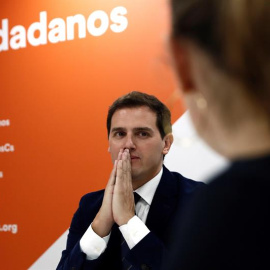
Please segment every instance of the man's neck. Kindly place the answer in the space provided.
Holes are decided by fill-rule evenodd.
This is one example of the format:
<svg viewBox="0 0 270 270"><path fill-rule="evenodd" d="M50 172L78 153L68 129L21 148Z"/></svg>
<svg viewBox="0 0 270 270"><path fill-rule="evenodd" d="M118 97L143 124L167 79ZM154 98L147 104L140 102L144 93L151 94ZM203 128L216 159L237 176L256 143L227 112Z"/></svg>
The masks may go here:
<svg viewBox="0 0 270 270"><path fill-rule="evenodd" d="M132 180L133 190L135 190L141 187L146 184L146 183L150 181L159 174L162 168L163 163L158 170L157 168L157 170L155 174L154 172L151 176L145 177L144 179L138 178L140 177L136 178L133 178Z"/></svg>

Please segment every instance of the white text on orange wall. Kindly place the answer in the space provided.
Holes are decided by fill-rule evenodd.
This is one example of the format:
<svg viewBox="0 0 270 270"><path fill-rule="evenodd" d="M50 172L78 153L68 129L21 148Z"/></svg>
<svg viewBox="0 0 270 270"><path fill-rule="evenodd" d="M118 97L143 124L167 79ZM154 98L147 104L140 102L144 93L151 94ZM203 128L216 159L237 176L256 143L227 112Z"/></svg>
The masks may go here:
<svg viewBox="0 0 270 270"><path fill-rule="evenodd" d="M78 26L78 39L86 38L87 34L95 37L104 35L109 30L115 33L120 33L126 30L128 24L128 20L126 16L127 12L126 8L122 6L114 7L109 15L103 10L96 10L89 15L87 19L83 14L77 14L73 16L68 16L65 20L61 18L54 18L48 22L47 16L47 12L45 11L40 12L39 17L39 21L32 23L27 29L21 25L17 25L9 29L9 19L3 19L1 23L0 34L0 52L9 50L10 49L16 50L27 47L27 44L34 46L46 45L48 43L57 43L72 40L75 38L75 26Z"/></svg>
<svg viewBox="0 0 270 270"><path fill-rule="evenodd" d="M0 145L0 153L9 152L14 152L15 150L15 149L14 145L12 145L8 143L4 144L6 145Z"/></svg>
<svg viewBox="0 0 270 270"><path fill-rule="evenodd" d="M0 127L3 127L10 126L10 120L8 119L3 119L5 120L0 120Z"/></svg>

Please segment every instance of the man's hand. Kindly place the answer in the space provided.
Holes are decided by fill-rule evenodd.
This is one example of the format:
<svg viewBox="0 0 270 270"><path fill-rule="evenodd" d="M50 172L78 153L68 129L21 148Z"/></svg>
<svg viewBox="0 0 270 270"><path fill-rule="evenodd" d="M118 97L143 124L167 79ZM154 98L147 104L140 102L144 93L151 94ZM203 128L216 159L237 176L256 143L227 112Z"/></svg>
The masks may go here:
<svg viewBox="0 0 270 270"><path fill-rule="evenodd" d="M116 177L113 195L112 208L113 217L115 222L120 226L127 223L135 214L135 210L133 190L132 184L131 169L131 163L129 150L125 149L120 160L118 160L117 164L116 173Z"/></svg>
<svg viewBox="0 0 270 270"><path fill-rule="evenodd" d="M112 208L112 201L113 195L116 176L116 172L117 164L122 155L123 151L124 150L120 150L118 157L118 160L115 160L113 168L106 187L103 200L102 205L94 220L93 219L92 228L96 234L102 237L109 235L109 234L114 223L115 222L113 217Z"/></svg>
<svg viewBox="0 0 270 270"><path fill-rule="evenodd" d="M130 155L128 149L121 149L118 156L118 159L116 160L108 182L105 191L103 200L102 205L94 220L92 224L92 228L96 234L102 237L106 236L109 234L114 223L116 223L120 226L127 223L135 214L135 210L133 190L132 184Z"/></svg>

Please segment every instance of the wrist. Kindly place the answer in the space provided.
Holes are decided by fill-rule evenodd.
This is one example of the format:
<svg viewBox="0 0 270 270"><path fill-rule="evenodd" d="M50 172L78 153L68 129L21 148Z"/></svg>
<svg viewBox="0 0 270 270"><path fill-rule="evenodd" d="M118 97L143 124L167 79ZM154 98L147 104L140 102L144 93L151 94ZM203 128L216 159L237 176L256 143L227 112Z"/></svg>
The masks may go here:
<svg viewBox="0 0 270 270"><path fill-rule="evenodd" d="M132 214L131 214L121 217L122 218L115 222L119 225L117 226L121 226L127 224L129 220L133 218L135 215L133 212Z"/></svg>
<svg viewBox="0 0 270 270"><path fill-rule="evenodd" d="M107 220L101 218L97 215L95 219L93 220L92 224L92 228L94 232L98 235L103 238L104 237L108 235L110 235L109 234L114 223L114 222L107 219Z"/></svg>

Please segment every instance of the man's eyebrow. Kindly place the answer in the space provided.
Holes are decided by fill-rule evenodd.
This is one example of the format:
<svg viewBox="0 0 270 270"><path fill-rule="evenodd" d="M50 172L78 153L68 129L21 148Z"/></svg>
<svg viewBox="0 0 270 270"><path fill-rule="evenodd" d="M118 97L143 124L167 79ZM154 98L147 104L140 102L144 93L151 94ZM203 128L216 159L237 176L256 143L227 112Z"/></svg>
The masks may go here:
<svg viewBox="0 0 270 270"><path fill-rule="evenodd" d="M112 128L111 132L124 131L126 130L126 128L120 127L115 127L113 128Z"/></svg>
<svg viewBox="0 0 270 270"><path fill-rule="evenodd" d="M137 127L133 129L133 130L137 132L140 131L146 131L152 133L153 133L153 130L151 128L147 127Z"/></svg>
<svg viewBox="0 0 270 270"><path fill-rule="evenodd" d="M136 127L132 129L134 130L133 131L137 132L141 131L145 131L148 132L153 133L153 130L151 128L147 127ZM126 128L122 127L116 127L112 128L111 132L126 131Z"/></svg>

